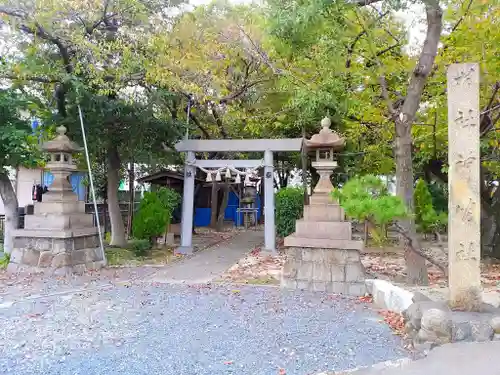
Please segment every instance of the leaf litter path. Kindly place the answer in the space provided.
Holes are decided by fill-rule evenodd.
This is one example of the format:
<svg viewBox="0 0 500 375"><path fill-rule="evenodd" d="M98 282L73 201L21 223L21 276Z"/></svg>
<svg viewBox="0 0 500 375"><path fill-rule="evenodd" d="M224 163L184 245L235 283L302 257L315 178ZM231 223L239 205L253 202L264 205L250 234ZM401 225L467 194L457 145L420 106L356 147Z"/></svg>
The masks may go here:
<svg viewBox="0 0 500 375"><path fill-rule="evenodd" d="M116 285L110 288L20 302L0 311L0 374L48 374L97 374L132 375L136 374L189 375L229 374L240 375L295 374L300 375L313 374L324 371L338 371L407 356L399 340L368 305L359 300L321 293L295 292L284 292L277 288L249 286L236 287L228 285L189 285L135 282L128 285Z"/></svg>
<svg viewBox="0 0 500 375"><path fill-rule="evenodd" d="M229 240L214 246L182 262L168 266L148 278L146 281L168 283L184 283L197 284L210 282L219 276L236 262L263 242L263 231L258 231L249 230L240 232Z"/></svg>

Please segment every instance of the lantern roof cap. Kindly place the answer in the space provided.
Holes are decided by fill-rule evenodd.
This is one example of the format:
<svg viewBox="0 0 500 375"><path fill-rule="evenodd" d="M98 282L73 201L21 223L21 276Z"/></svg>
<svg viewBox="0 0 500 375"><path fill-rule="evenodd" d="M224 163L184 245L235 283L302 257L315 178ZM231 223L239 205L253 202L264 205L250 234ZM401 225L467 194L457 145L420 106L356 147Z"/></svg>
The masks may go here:
<svg viewBox="0 0 500 375"><path fill-rule="evenodd" d="M329 117L325 116L321 122L322 129L317 133L312 136L310 140L305 140L305 144L309 149L326 148L330 148L336 151L339 151L343 149L345 145L345 138L341 137L338 133L330 129L331 121Z"/></svg>
<svg viewBox="0 0 500 375"><path fill-rule="evenodd" d="M61 126L57 127L56 131L58 134L54 139L43 143L41 147L43 151L52 152L63 152L72 153L80 151L81 149L78 144L70 140L66 134L67 128L61 125Z"/></svg>

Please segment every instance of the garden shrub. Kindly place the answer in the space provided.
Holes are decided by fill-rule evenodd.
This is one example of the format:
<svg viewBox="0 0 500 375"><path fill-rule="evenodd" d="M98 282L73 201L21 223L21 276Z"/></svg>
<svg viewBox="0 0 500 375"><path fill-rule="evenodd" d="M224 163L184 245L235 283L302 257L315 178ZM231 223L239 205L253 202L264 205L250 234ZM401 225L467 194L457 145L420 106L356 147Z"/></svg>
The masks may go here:
<svg viewBox="0 0 500 375"><path fill-rule="evenodd" d="M275 200L275 207L276 227L277 233L281 238L289 235L295 231L295 224L296 220L301 218L303 214L304 196L304 191L302 188L292 187L288 187L280 190L276 193Z"/></svg>
<svg viewBox="0 0 500 375"><path fill-rule="evenodd" d="M438 212L435 210L431 193L427 184L423 179L419 179L416 184L414 193L415 207L415 221L417 225L417 229L421 232L426 234L444 231L447 224L447 212Z"/></svg>
<svg viewBox="0 0 500 375"><path fill-rule="evenodd" d="M6 269L10 261L10 254L4 253L3 254L3 249L1 245L0 246L0 269Z"/></svg>
<svg viewBox="0 0 500 375"><path fill-rule="evenodd" d="M151 247L155 244L156 238L164 234L171 221L173 212L180 202L180 195L174 190L167 188L162 188L155 192L146 192L140 203L138 211L134 219L133 226L133 234L136 239L149 240Z"/></svg>
<svg viewBox="0 0 500 375"><path fill-rule="evenodd" d="M334 189L332 195L344 209L347 216L360 221L366 221L379 226L378 233L374 233L381 243L386 237L385 228L394 220L398 218L402 218L408 215L406 207L403 201L399 197L391 195L388 191L386 186L382 180L376 176L370 175L356 177L351 179L344 185L342 189Z"/></svg>

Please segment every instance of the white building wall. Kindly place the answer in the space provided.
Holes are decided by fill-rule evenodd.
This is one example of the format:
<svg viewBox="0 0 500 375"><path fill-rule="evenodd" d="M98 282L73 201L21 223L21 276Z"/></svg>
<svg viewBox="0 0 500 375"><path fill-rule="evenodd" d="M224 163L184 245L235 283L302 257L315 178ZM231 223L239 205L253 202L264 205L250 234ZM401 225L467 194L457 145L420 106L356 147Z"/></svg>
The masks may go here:
<svg viewBox="0 0 500 375"><path fill-rule="evenodd" d="M20 167L16 172L13 168L10 172L10 178L12 183L18 199L19 207L25 207L25 206L33 203L32 198L32 190L33 184L37 184L41 183L42 179L42 169L31 169ZM2 200L0 197L0 215L5 215L4 205Z"/></svg>

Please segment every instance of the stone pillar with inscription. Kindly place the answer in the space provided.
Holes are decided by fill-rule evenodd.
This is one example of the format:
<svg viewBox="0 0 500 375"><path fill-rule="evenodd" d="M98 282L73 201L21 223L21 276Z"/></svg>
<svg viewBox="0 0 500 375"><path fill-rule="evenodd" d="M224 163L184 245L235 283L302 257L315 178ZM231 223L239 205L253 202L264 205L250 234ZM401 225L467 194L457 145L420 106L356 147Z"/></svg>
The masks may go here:
<svg viewBox="0 0 500 375"><path fill-rule="evenodd" d="M468 306L480 300L481 287L480 274L480 156L479 121L479 81L480 73L478 64L453 64L448 68L447 77L448 111L449 173L449 215L448 232L450 304L455 307Z"/></svg>

